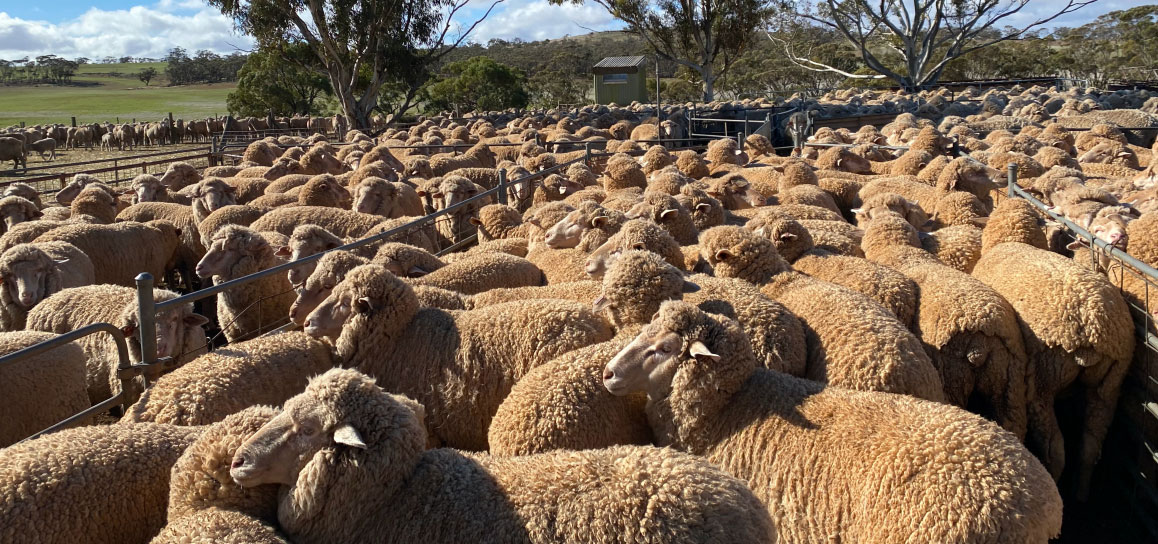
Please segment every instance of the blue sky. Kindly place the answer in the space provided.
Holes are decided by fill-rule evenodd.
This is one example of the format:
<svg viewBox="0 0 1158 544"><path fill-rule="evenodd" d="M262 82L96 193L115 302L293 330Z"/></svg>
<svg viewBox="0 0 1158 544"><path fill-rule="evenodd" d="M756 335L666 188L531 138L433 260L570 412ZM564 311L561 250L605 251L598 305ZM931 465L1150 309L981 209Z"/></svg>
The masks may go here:
<svg viewBox="0 0 1158 544"><path fill-rule="evenodd" d="M96 59L108 56L160 57L174 45L191 50L208 49L221 53L250 48L252 41L233 32L231 22L201 0L53 0L45 3L22 0L0 0L0 58L10 59L51 53L70 58L82 56ZM493 38L535 40L583 34L593 30L619 29L623 27L595 4L552 6L545 0L505 0L472 34L472 40L483 43ZM1106 12L1153 3L1157 0L1101 0L1097 3L1055 21L1056 25L1079 26ZM1012 25L1027 23L1043 12L1056 8L1061 0L1035 0L1020 14L1007 20ZM471 16L484 10L491 2L474 0L464 15Z"/></svg>

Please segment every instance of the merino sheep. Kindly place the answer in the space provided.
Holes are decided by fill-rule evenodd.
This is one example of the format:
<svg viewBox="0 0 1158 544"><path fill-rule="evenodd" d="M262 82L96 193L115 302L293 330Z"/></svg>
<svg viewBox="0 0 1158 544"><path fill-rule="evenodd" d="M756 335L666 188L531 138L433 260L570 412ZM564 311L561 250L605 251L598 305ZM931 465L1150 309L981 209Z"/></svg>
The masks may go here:
<svg viewBox="0 0 1158 544"><path fill-rule="evenodd" d="M27 329L62 334L96 323L109 323L121 329L127 340L130 362L141 362L142 356L139 335L135 334L139 324L136 289L111 285L89 285L65 289L45 299L27 314ZM207 342L202 326L208 322L206 318L193 312L190 304L158 314L156 321L156 352L158 358L173 357L172 366L178 366L204 352ZM84 349L86 360L86 382L91 402L95 404L123 391L117 369L120 363L116 344L106 335L89 335L76 341ZM139 376L131 382L133 389L123 392L128 400L135 399L143 385L143 379ZM155 289L154 300L159 302L176 298L177 294L170 291Z"/></svg>
<svg viewBox="0 0 1158 544"><path fill-rule="evenodd" d="M43 214L37 205L33 202L20 196L11 195L0 198L0 217L3 221L3 231L6 232L11 229L16 225L28 221L33 221L43 216Z"/></svg>
<svg viewBox="0 0 1158 544"><path fill-rule="evenodd" d="M1038 453L1053 476L1059 479L1066 464L1064 439L1054 412L1055 399L1067 387L1079 383L1083 390L1084 415L1076 473L1078 497L1088 494L1091 477L1116 406L1120 386L1127 372L1134 348L1133 327L1128 307L1118 290L1102 275L1087 269L1070 259L1025 243L1027 235L1018 240L1016 232L1000 230L1011 222L989 223L983 232L983 241L1000 241L984 248L972 275L994 289L1009 301L1017 312L1033 377L1028 411L1029 423L1028 443ZM1025 224L1034 219L1034 209L1021 199L1008 199L997 206L994 215L1023 215Z"/></svg>
<svg viewBox="0 0 1158 544"><path fill-rule="evenodd" d="M256 406L227 417L221 422L206 429L176 461L170 474L169 496L166 526L149 544L210 544L218 542L231 542L250 544L288 544L276 528L278 486L274 485L243 487L236 484L229 473L233 457L238 447L277 414L275 409L263 406Z"/></svg>
<svg viewBox="0 0 1158 544"><path fill-rule="evenodd" d="M0 400L5 416L0 425L0 448L5 448L72 416L90 406L85 380L84 352L76 343L70 342L18 362L0 367ZM30 331L0 332L0 355L5 355L56 338L55 334Z"/></svg>
<svg viewBox="0 0 1158 544"><path fill-rule="evenodd" d="M640 391L648 393L647 414L658 444L700 455L747 481L768 508L782 542L821 542L841 534L841 540L876 542L913 539L929 542L1046 542L1061 531L1061 497L1046 471L1010 432L958 408L904 396L845 390L759 369L744 334L733 321L714 318L685 302L666 302L649 325L605 367L604 386L617 396Z"/></svg>
<svg viewBox="0 0 1158 544"><path fill-rule="evenodd" d="M233 343L226 349L219 349L194 359L187 364L157 380L125 414L122 423L154 422L190 426L203 425L216 422L247 407L261 404L278 405L302 390L308 378L334 366L328 345L299 332L288 332Z"/></svg>
<svg viewBox="0 0 1158 544"><path fill-rule="evenodd" d="M354 194L352 208L356 212L380 216L388 218L396 218L410 216L422 216L424 211L421 200L413 188L401 182L391 182L378 177L369 177L360 181L353 190Z"/></svg>
<svg viewBox="0 0 1158 544"><path fill-rule="evenodd" d="M289 237L299 225L310 224L318 225L334 235L344 238L364 238L367 232L385 220L382 216L359 213L354 211L321 206L300 206L289 208L276 208L248 225L251 229L261 232L277 232Z"/></svg>
<svg viewBox="0 0 1158 544"><path fill-rule="evenodd" d="M201 429L157 424L91 426L64 430L0 450L0 538L6 541L34 544L73 544L80 542L99 544L145 543L165 525L170 470L178 458L200 433Z"/></svg>
<svg viewBox="0 0 1158 544"><path fill-rule="evenodd" d="M242 226L248 226L264 215L265 211L249 205L232 205L223 207L212 213L197 224L197 230L203 247L207 247L210 243L212 236L220 227L230 224Z"/></svg>
<svg viewBox="0 0 1158 544"><path fill-rule="evenodd" d="M70 217L75 221L79 218L87 216L87 222L92 223L106 224L113 223L119 210L118 206L119 202L115 194L102 184L93 184L83 188L72 201L70 205Z"/></svg>
<svg viewBox="0 0 1158 544"><path fill-rule="evenodd" d="M184 188L195 184L201 180L201 176L194 167L188 164L183 162L170 163L159 181L171 191L178 191ZM216 175L224 175L224 173L220 173Z"/></svg>
<svg viewBox="0 0 1158 544"><path fill-rule="evenodd" d="M534 301L506 303L456 314L433 308L420 308L413 290L381 265L369 264L354 269L306 319L305 330L310 336L331 338L339 362L344 366L358 368L380 378L391 389L416 396L430 412L429 424L433 439L453 447L486 450L486 432L489 421L514 382L534 366L573 349L611 338L609 326L583 305L562 301Z"/></svg>
<svg viewBox="0 0 1158 544"><path fill-rule="evenodd" d="M164 278L167 271L174 267L180 242L181 231L168 221L156 220L144 223L122 222L106 225L66 224L47 231L34 238L34 242L65 242L75 246L91 259L95 274L94 283L135 286L134 278L141 272L147 272L157 279Z"/></svg>
<svg viewBox="0 0 1158 544"><path fill-rule="evenodd" d="M43 209L44 205L41 200L39 191L29 184L16 182L18 183L12 183L6 186L2 194L3 197L16 196L26 199L34 204L37 209Z"/></svg>
<svg viewBox="0 0 1158 544"><path fill-rule="evenodd" d="M917 232L898 215L874 218L867 229L862 243L867 257L901 272L916 282L919 288L917 319L914 329L940 373L947 401L958 406L981 411L1021 439L1025 438L1028 375L1027 361L1016 312L1002 296L977 279L937 261L932 254L908 244Z"/></svg>
<svg viewBox="0 0 1158 544"><path fill-rule="evenodd" d="M807 378L851 389L907 394L938 402L944 399L940 378L917 338L892 314L877 302L855 291L794 272L779 255L771 241L739 227L724 226L711 229L701 237L700 250L718 276L739 278L759 286L764 294L783 304L800 319L805 329L808 353ZM858 338L859 342L847 342L850 337Z"/></svg>
<svg viewBox="0 0 1158 544"><path fill-rule="evenodd" d="M632 542L653 539L666 542L773 542L775 531L759 500L740 481L691 456L656 448L624 448L587 452L560 452L535 456L502 458L468 455L448 448L424 452L423 407L408 398L388 394L368 377L353 370L334 369L311 381L304 393L286 402L286 407L237 450L230 474L242 487L280 483L278 517L282 527L295 542L349 542L371 540L441 542L485 541L546 543L589 539L602 542Z"/></svg>
<svg viewBox="0 0 1158 544"><path fill-rule="evenodd" d="M250 283L243 288L223 290L218 294L217 307L219 324L227 339L231 342L262 334L276 328L288 313L293 297L292 287L286 276L270 275ZM196 267L195 274L204 279L212 278L218 283L236 279L277 265L283 262L275 253L274 247L284 246L284 239L275 234L261 233L246 227L228 225L218 230L213 236L208 250ZM269 234L277 240L273 243L265 234Z"/></svg>
<svg viewBox="0 0 1158 544"><path fill-rule="evenodd" d="M674 239L682 245L695 245L699 233L694 224L690 212L679 203L673 196L661 193L644 193L644 200L634 206L625 214L628 219L648 219L664 227L671 234Z"/></svg>
<svg viewBox="0 0 1158 544"><path fill-rule="evenodd" d="M66 288L83 286L94 283L95 274L92 262L87 255L73 245L63 242L40 242L42 243L16 245L0 254L0 331L17 331L25 328L27 312L46 298Z"/></svg>

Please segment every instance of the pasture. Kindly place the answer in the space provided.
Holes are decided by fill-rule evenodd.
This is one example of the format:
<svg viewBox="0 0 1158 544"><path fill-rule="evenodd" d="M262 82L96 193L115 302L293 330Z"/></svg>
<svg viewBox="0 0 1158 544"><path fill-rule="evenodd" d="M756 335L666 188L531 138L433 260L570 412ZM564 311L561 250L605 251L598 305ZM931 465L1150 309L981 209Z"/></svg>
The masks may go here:
<svg viewBox="0 0 1158 544"><path fill-rule="evenodd" d="M108 64L88 64L81 66L71 84L63 86L49 85L0 87L0 126L18 124L69 123L74 115L78 122L122 121L159 119L169 112L186 119L226 113L225 98L235 87L235 83L229 83L168 87L164 74L165 62L155 63ZM147 86L137 78L136 73L148 67L156 69L159 75Z"/></svg>

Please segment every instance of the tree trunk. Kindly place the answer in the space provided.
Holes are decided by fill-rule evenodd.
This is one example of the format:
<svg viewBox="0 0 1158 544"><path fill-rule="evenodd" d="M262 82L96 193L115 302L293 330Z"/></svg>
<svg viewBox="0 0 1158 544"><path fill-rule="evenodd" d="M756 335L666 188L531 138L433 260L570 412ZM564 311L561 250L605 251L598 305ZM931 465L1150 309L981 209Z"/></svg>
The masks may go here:
<svg viewBox="0 0 1158 544"><path fill-rule="evenodd" d="M707 64L702 66L699 71L702 79L703 101L706 102L710 102L714 100L714 85L716 78L711 65Z"/></svg>

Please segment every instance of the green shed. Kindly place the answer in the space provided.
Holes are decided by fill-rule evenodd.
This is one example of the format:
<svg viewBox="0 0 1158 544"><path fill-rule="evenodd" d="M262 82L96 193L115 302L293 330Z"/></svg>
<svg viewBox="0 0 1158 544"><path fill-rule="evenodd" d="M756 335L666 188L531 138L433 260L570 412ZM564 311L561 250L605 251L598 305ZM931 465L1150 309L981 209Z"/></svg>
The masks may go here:
<svg viewBox="0 0 1158 544"><path fill-rule="evenodd" d="M613 102L624 106L634 101L644 102L648 101L646 75L643 68L646 58L643 56L605 57L593 67L595 95L595 103L600 104L608 104Z"/></svg>

